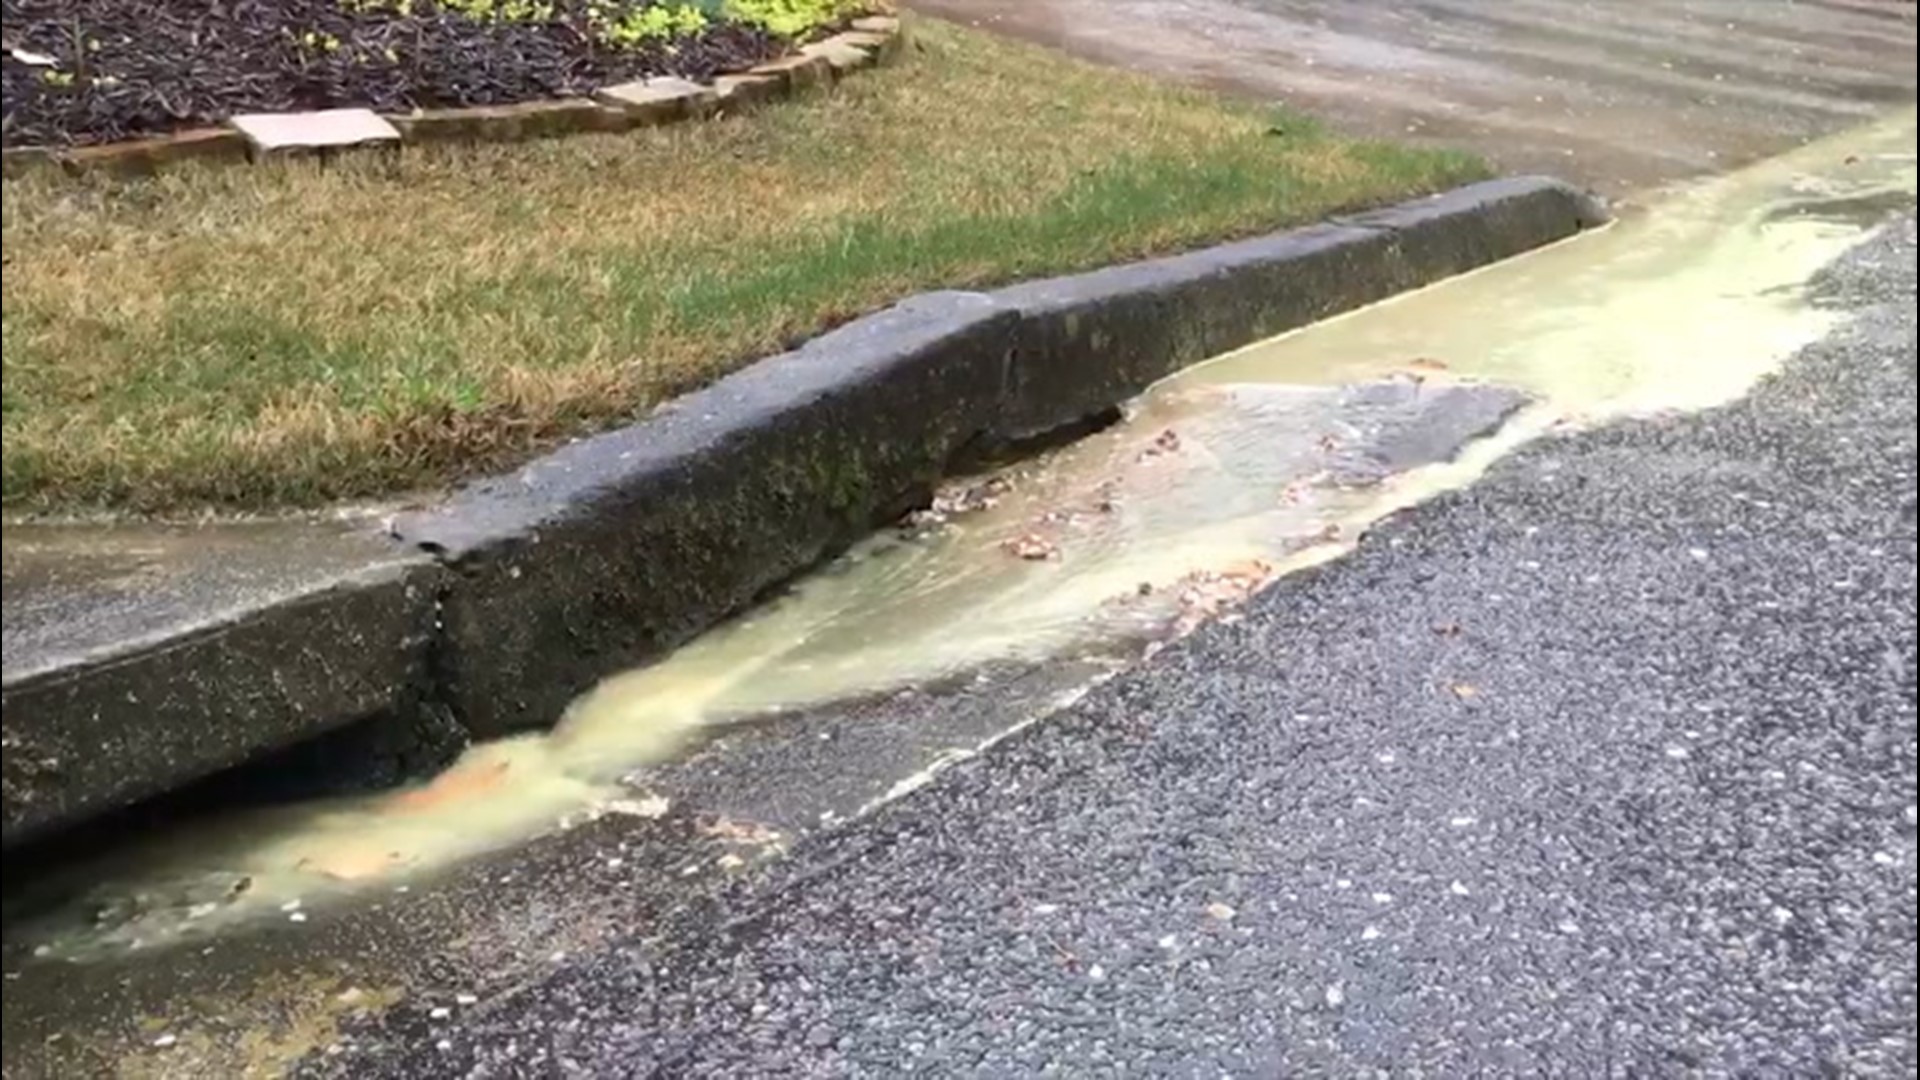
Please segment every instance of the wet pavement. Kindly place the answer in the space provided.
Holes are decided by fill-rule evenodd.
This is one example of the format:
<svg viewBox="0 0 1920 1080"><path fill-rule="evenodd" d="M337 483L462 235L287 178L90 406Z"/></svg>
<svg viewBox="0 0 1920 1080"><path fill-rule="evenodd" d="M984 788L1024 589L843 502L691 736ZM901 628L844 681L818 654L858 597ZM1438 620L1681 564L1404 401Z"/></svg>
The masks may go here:
<svg viewBox="0 0 1920 1080"><path fill-rule="evenodd" d="M1233 622L1214 624L986 755L654 924L632 929L518 991L406 1008L347 1034L306 1068L322 1076L855 1075L1350 1075L1406 1071L1454 1075L1911 1075L1916 1065L1915 230L1908 217L1821 280L1820 301L1850 318L1741 403L1542 440L1499 463L1478 483L1383 523L1348 558L1282 581Z"/></svg>
<svg viewBox="0 0 1920 1080"><path fill-rule="evenodd" d="M914 9L1062 48L1085 57L1290 106L1355 132L1469 148L1487 155L1504 172L1548 172L1619 197L1690 176L1729 170L1864 121L1880 109L1912 102L1916 84L1915 5L1904 0L1422 0L1387 4L1315 0L915 0Z"/></svg>
<svg viewBox="0 0 1920 1080"><path fill-rule="evenodd" d="M1210 629L1039 724L1116 673L1125 651L1004 632L1030 614L1064 629L1133 569L1083 576L1101 590L1033 588L1066 561L1004 504L973 545L1031 580L985 579L1008 603L976 610L972 637L940 634L907 574L897 592L803 588L786 606L807 632L767 653L800 663L771 671L737 663L779 627L715 641L616 706L594 770L499 769L552 750L530 739L483 747L440 783L387 800L298 806L169 835L85 872L52 937L8 927L5 1075L275 1075L296 1061L348 1076L898 1071L899 1062L997 1075L1158 1062L1170 1071L1334 1071L1427 1058L1436 1072L1835 1066L1869 1076L1911 1062L1913 1013L1912 447L1876 424L1912 404L1912 326L1883 311L1841 330L1842 312L1913 292L1882 252L1849 277L1841 307L1805 305L1804 279L1913 195L1910 111L1853 139L1657 199L1610 230L1195 369L1191 390L1497 382L1534 402L1458 459L1350 493L1309 472L1260 473L1293 527L1147 561L1162 584L1212 564L1198 606L1228 618L1254 584L1343 552L1378 518L1471 483L1506 452L1547 436L1480 483L1387 526L1344 562L1285 581L1235 625ZM1895 3L1371 5L941 0L1090 54L1288 100L1354 126L1476 146L1510 167L1549 170L1618 192L1768 154L1912 98L1913 6ZM1835 334L1746 405L1566 438L1593 423L1731 402L1799 346ZM831 607L887 614L884 641ZM1154 440L1186 420L1115 436Z"/></svg>
<svg viewBox="0 0 1920 1080"><path fill-rule="evenodd" d="M8 1075L271 1075L302 1055L345 1056L369 1037L377 1054L431 1046L472 1012L631 948L689 950L791 873L814 873L846 824L903 800L945 800L943 776L994 744L1017 750L1028 725L1080 697L1130 657L1113 631L1086 636L1118 586L1174 581L1153 624L1224 615L1266 578L1337 554L1377 518L1473 481L1492 461L1526 441L1614 417L1709 407L1734 399L1798 347L1834 329L1841 311L1807 303L1800 283L1913 193L1911 113L1841 139L1692 190L1610 229L1192 369L1136 410L1134 421L1047 460L987 504L961 491L949 521L879 538L765 612L632 679L613 680L555 736L482 746L438 782L387 798L296 806L201 826L176 822L153 843L110 851L105 869L87 867L45 937L37 924L9 924L5 1024ZM1499 430L1453 460L1431 465L1492 425ZM1151 664L1129 686L1182 670ZM1477 701L1479 678L1447 693Z"/></svg>

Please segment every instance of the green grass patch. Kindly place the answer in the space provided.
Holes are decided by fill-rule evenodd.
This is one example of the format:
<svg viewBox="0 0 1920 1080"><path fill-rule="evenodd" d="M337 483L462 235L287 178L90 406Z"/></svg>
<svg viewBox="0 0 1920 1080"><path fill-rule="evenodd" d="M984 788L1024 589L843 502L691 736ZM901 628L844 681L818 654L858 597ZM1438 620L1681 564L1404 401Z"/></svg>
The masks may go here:
<svg viewBox="0 0 1920 1080"><path fill-rule="evenodd" d="M410 149L398 163L369 160L170 172L151 180L24 178L6 183L4 211L4 500L12 511L111 509L144 512L320 503L424 488L510 464L560 440L617 423L829 324L929 288L985 286L1190 248L1456 185L1485 175L1471 158L1342 139L1306 123L924 20L904 64L847 82L830 94L722 122L515 146Z"/></svg>

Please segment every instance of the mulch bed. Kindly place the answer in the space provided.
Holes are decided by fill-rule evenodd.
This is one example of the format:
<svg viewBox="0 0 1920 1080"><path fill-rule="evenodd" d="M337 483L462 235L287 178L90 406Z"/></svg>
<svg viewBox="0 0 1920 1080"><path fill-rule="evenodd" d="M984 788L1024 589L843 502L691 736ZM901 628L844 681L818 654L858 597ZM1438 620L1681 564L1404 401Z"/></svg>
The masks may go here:
<svg viewBox="0 0 1920 1080"><path fill-rule="evenodd" d="M787 44L756 28L720 22L693 36L635 47L609 47L588 30L588 0L553 0L551 18L542 22L480 21L424 1L411 5L410 13L338 0L0 0L4 38L3 142L8 148L112 142L212 124L236 113L292 111L355 106L390 112L583 96L606 84L644 76L675 75L700 81L783 54ZM615 9L645 8L654 0L617 0Z"/></svg>

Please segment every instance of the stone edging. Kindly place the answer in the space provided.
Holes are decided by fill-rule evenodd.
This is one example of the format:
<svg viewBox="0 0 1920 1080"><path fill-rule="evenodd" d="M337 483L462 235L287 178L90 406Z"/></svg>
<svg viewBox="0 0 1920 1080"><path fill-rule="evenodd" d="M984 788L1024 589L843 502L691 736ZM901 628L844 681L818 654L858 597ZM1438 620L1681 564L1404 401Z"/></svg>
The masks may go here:
<svg viewBox="0 0 1920 1080"><path fill-rule="evenodd" d="M915 505L954 465L985 446L1063 428L1126 400L1184 365L1571 236L1607 220L1598 202L1554 180L1499 180L1384 210L1198 252L985 292L922 294L734 374L630 427L579 441L506 476L474 484L439 507L396 520L392 531L409 549L388 565L174 640L142 642L115 655L26 674L4 686L9 745L4 844L172 789L214 771L350 724L403 733L456 722L475 739L553 723L573 696L603 676L659 656ZM69 763L49 778L15 773L31 754Z"/></svg>
<svg viewBox="0 0 1920 1080"><path fill-rule="evenodd" d="M854 19L849 30L800 47L797 52L742 71L720 74L710 86L670 77L648 78L602 88L594 97L430 110L381 115L366 109L335 109L309 113L238 115L221 126L186 130L152 138L69 148L21 147L0 152L6 178L57 168L75 175L97 172L142 176L182 162L235 163L326 151L446 142L509 142L587 132L620 132L730 114L809 90L822 89L853 72L897 58L906 40L898 17L876 15Z"/></svg>

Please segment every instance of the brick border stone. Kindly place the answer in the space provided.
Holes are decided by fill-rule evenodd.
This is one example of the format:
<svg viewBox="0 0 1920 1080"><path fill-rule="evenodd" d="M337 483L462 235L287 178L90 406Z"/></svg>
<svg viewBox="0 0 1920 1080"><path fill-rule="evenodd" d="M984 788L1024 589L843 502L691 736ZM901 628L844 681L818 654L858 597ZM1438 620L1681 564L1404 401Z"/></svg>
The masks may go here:
<svg viewBox="0 0 1920 1080"><path fill-rule="evenodd" d="M849 30L797 48L795 52L743 71L720 74L710 86L666 76L611 85L588 97L374 115L369 110L337 109L306 113L240 115L218 128L188 130L154 138L70 148L16 147L4 150L4 177L9 179L57 169L76 175L96 172L142 176L182 162L233 163L276 157L289 152L343 152L369 147L454 142L509 142L593 132L615 132L704 119L722 112L735 113L785 98L829 88L838 79L899 57L907 33L899 17L870 16L854 19ZM359 114L356 138L336 138L327 130L347 113ZM296 135L261 142L261 131L313 131L304 141Z"/></svg>

